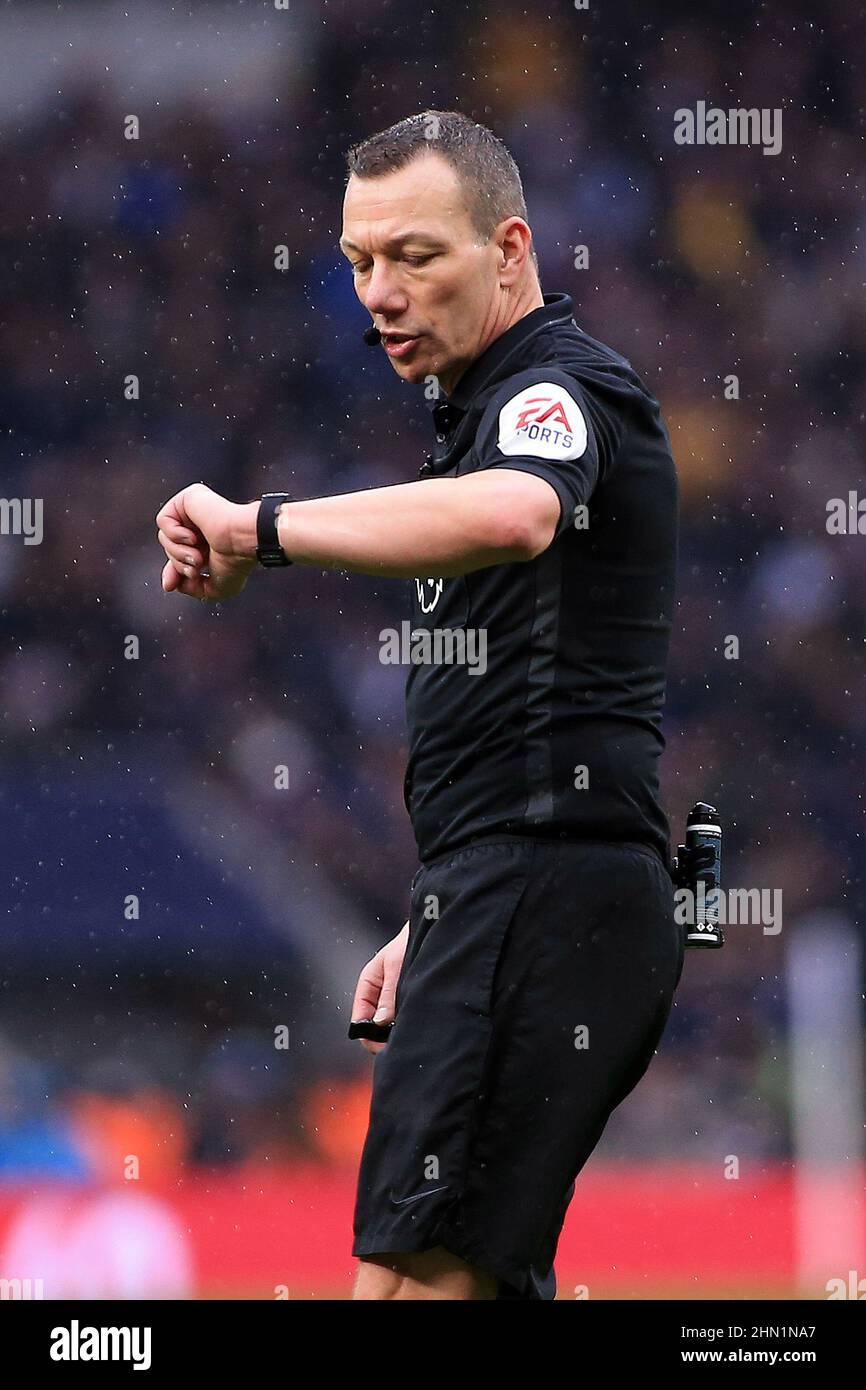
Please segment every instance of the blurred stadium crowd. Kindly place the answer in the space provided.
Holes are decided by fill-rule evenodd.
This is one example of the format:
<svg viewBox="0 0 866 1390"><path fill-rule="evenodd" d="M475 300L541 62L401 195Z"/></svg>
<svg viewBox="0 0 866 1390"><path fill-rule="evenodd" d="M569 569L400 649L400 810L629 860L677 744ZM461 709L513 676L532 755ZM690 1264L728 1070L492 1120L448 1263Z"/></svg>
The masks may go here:
<svg viewBox="0 0 866 1390"><path fill-rule="evenodd" d="M109 79L75 84L4 133L0 147L0 449L4 496L45 499L43 545L0 537L3 825L29 825L33 851L26 876L11 865L0 967L0 1181L117 1172L118 1154L148 1153L151 1172L303 1154L351 1160L363 1135L370 1057L344 1039L349 1000L322 992L310 1007L305 947L287 924L245 962L242 913L199 923L207 961L163 930L130 959L123 916L100 869L120 833L133 894L168 824L123 819L143 790L168 806L177 780L203 813L217 795L239 825L329 886L363 927L345 934L357 968L402 926L416 856L403 802L402 671L379 663L379 631L409 615L404 583L301 570L254 575L241 600L214 611L162 593L153 515L170 494L199 477L237 501L280 487L306 497L414 479L433 440L427 406L360 337L367 322L338 251L344 149L360 136L423 108L464 109L505 138L521 167L545 291L569 291L580 326L625 353L663 403L683 486L680 597L665 722L664 794L675 844L694 799L717 803L725 820L727 883L784 890L784 931L731 926L723 952L690 953L667 1037L647 1078L611 1122L600 1150L609 1156L791 1155L783 959L789 934L822 913L863 920L863 654L866 620L862 538L827 534L827 502L861 486L866 383L863 119L866 71L849 65L848 5L791 3L775 21L762 6L631 6L435 10L398 1L330 6L326 22L300 6L308 59L283 101L254 120L207 94L143 113L140 140L122 138L127 103ZM697 102L784 110L783 152L675 145L674 111ZM272 1029L301 1019L300 1039L277 1064ZM289 763L289 792L273 791L272 768ZM194 884L196 830L182 836ZM64 783L63 809L39 788ZM63 897L44 908L62 865ZM276 246L289 248L288 269L274 269ZM169 889L183 916L183 882Z"/></svg>

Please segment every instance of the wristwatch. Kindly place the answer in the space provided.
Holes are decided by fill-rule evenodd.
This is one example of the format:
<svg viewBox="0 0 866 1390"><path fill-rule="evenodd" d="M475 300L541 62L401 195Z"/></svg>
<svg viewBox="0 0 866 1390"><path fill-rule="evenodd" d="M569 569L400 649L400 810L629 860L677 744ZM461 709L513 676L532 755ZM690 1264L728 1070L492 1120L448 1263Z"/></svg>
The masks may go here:
<svg viewBox="0 0 866 1390"><path fill-rule="evenodd" d="M292 495L281 493L266 493L262 495L257 518L257 541L256 558L259 564L266 567L286 566L292 564L291 560L287 557L279 542L277 527L279 509L283 503L296 500Z"/></svg>

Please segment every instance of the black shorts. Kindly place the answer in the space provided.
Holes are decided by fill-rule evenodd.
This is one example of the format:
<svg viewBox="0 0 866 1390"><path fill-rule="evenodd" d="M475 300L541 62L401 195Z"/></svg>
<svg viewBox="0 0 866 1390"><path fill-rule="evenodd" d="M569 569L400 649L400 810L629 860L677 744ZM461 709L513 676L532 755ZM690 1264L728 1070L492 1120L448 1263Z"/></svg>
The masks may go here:
<svg viewBox="0 0 866 1390"><path fill-rule="evenodd" d="M396 996L396 1021L388 1044L375 1057L370 1121L359 1172L352 1253L360 1257L442 1246L499 1279L499 1298L554 1299L553 1257L577 1176L600 1137L608 1118L645 1072L662 1035L683 966L684 932L674 921L673 883L657 852L639 845L495 836L433 861L419 871L412 883L409 940Z"/></svg>

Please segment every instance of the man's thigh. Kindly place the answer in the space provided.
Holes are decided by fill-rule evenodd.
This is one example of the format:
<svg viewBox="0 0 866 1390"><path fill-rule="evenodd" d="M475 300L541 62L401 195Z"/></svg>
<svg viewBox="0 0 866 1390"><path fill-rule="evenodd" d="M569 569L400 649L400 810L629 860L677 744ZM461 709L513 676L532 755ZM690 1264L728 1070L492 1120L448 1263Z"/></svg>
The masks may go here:
<svg viewBox="0 0 866 1390"><path fill-rule="evenodd" d="M473 1267L461 1258L440 1246L426 1251L372 1255L360 1261L353 1294L355 1300L491 1300L496 1299L499 1281L491 1274Z"/></svg>

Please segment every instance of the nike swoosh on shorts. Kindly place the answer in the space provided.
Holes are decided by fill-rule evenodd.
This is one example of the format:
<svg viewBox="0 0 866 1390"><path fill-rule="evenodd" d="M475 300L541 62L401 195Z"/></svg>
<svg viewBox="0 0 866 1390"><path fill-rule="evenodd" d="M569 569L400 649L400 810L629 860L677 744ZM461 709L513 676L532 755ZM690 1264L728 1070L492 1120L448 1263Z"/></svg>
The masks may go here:
<svg viewBox="0 0 866 1390"><path fill-rule="evenodd" d="M416 1201L442 1191L448 1190L448 1185L444 1185L427 1191L411 1195L401 1199L395 1199L391 1194L390 1201L395 1205L400 1205Z"/></svg>

